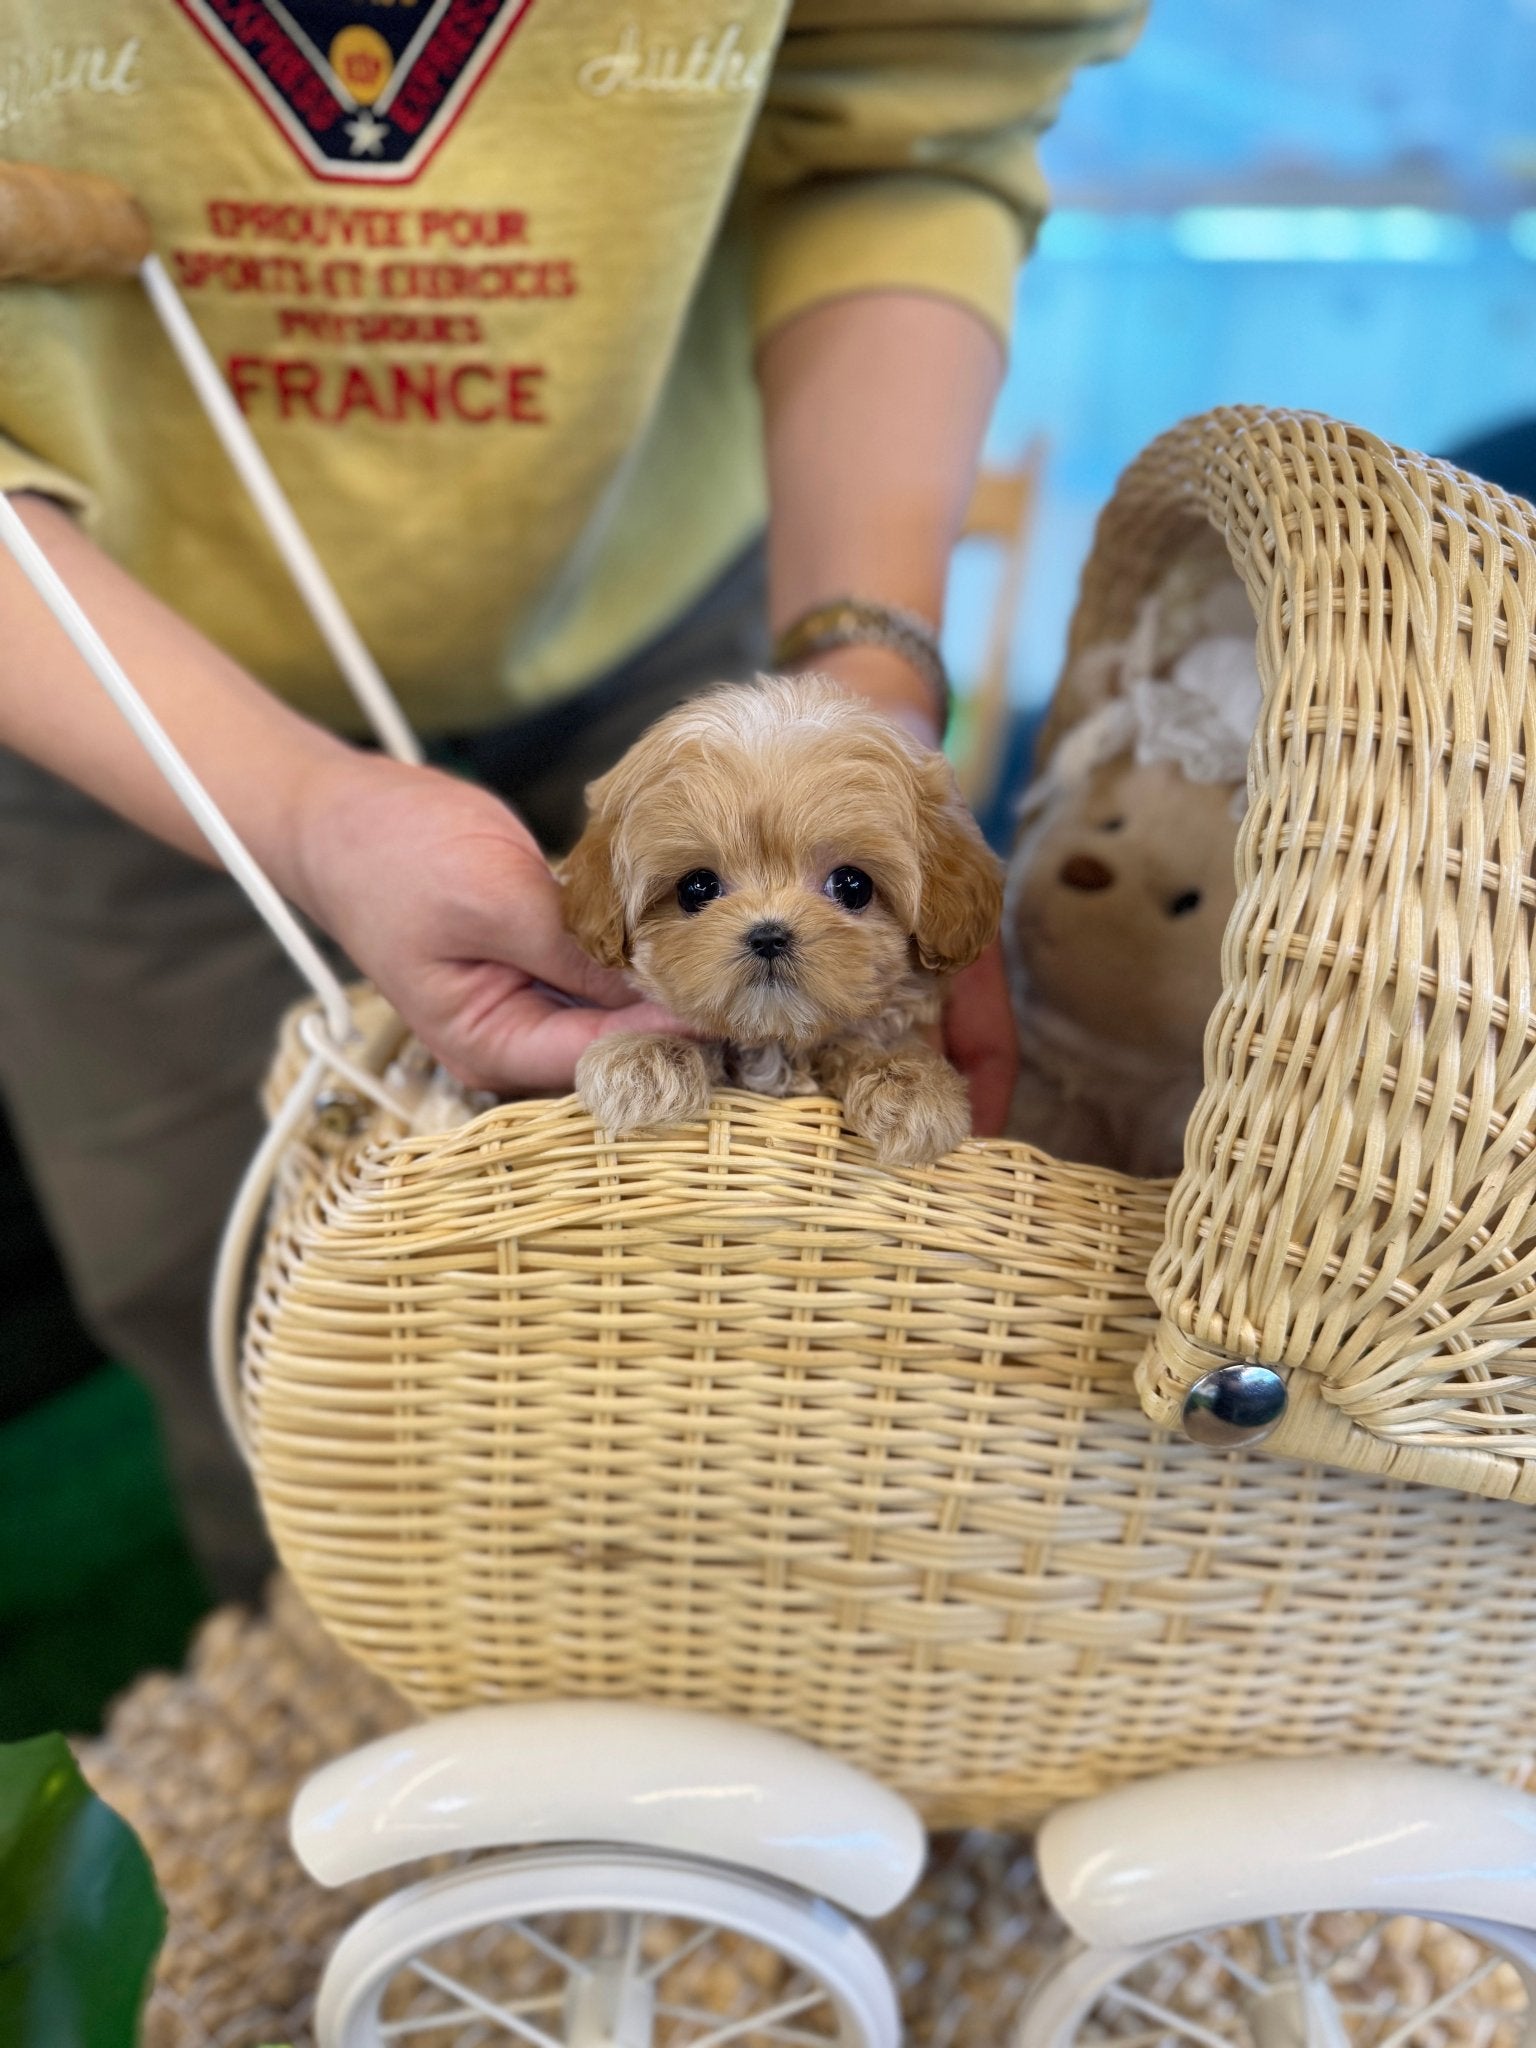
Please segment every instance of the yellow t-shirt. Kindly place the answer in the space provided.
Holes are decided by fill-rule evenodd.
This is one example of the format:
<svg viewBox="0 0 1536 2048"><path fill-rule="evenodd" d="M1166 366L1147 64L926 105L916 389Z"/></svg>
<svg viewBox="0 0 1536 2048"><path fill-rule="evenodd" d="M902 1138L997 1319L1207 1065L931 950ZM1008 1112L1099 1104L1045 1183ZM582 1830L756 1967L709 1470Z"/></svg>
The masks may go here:
<svg viewBox="0 0 1536 2048"><path fill-rule="evenodd" d="M0 153L118 178L142 199L156 243L362 632L424 731L479 723L579 686L663 628L745 544L764 516L750 356L755 339L813 302L865 288L904 287L956 297L1005 331L1015 269L1046 204L1034 153L1077 64L1122 52L1141 25L1137 0L609 0L11 0L0 24ZM76 504L116 560L287 698L345 730L358 718L135 285L0 286L0 488L47 488Z"/></svg>

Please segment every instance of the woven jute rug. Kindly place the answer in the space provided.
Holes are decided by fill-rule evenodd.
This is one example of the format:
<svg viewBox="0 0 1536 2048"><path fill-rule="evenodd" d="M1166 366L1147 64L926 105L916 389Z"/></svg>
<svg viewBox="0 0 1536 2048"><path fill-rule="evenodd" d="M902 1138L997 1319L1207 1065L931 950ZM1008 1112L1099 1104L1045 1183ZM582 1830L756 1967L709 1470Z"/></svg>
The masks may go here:
<svg viewBox="0 0 1536 2048"><path fill-rule="evenodd" d="M392 1692L339 1653L284 1581L275 1582L264 1616L225 1609L204 1625L185 1673L146 1677L116 1704L104 1737L81 1752L94 1786L139 1832L150 1852L169 1909L169 1929L145 2023L142 2048L313 2048L312 1998L331 1947L354 1917L420 1869L327 1893L307 1879L288 1849L287 1814L298 1784L320 1764L404 1723L409 1712ZM1010 2037L1027 1993L1064 1938L1036 1884L1028 1844L1015 1836L974 1832L935 1841L926 1876L906 1905L874 1931L895 1972L911 2048L1000 2048ZM1407 1919L1336 1913L1308 1919L1305 1939L1316 1960L1339 1958L1357 2048L1411 2040L1425 2048L1519 2048L1529 2000L1508 1964L1489 1970L1476 1943L1456 1930ZM1238 1987L1264 1967L1262 1930L1240 1929L1219 1943L1200 1939L1142 1966L1137 1988L1183 2020L1164 2036L1256 2048ZM1091 2031L1101 2041L1147 2024L1125 2009ZM1404 2030L1403 2020L1430 2007L1426 2024ZM1472 1995L1452 2004L1452 1987L1464 1985Z"/></svg>
<svg viewBox="0 0 1536 2048"><path fill-rule="evenodd" d="M149 1851L169 1909L169 1929L145 2022L143 2048L314 2048L309 2013L328 1951L352 1919L418 1870L328 1892L308 1880L288 1848L287 1813L300 1782L319 1765L410 1719L399 1697L338 1652L285 1581L277 1580L264 1615L224 1609L203 1625L185 1673L145 1677L116 1704L103 1738L81 1749L81 1762L96 1790L136 1828ZM906 1906L875 1931L898 1977L910 2040L927 2048L989 2048L1004 2041L1028 1986L1060 1936L1035 1884L1027 1844L1014 1837L974 1833L937 1842L928 1873Z"/></svg>

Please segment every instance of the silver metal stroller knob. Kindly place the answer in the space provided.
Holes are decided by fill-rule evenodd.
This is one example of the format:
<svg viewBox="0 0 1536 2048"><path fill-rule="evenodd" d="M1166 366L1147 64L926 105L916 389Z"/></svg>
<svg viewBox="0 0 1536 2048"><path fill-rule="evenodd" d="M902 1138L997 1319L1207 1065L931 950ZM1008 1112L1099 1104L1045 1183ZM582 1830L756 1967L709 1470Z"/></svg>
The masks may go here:
<svg viewBox="0 0 1536 2048"><path fill-rule="evenodd" d="M1187 1391L1182 1412L1182 1430L1191 1441L1212 1446L1253 1445L1269 1434L1283 1417L1287 1399L1285 1382L1278 1372L1261 1364L1228 1364L1206 1373Z"/></svg>

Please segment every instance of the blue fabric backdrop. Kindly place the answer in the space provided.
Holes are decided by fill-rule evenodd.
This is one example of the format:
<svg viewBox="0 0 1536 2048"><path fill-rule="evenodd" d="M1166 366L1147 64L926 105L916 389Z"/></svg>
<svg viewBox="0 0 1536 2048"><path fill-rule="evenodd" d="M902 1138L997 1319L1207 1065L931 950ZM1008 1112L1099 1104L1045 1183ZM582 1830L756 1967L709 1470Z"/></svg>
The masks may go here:
<svg viewBox="0 0 1536 2048"><path fill-rule="evenodd" d="M1037 430L1051 443L1047 492L1021 623L1012 689L1020 707L1036 706L1050 689L1092 520L1125 461L1175 419L1217 403L1255 402L1324 408L1406 444L1445 453L1536 408L1536 0L1154 0L1148 32L1126 62L1081 77L1044 149L1058 204L1020 285L1017 345L991 438L994 458L1011 458ZM957 565L949 640L958 672L975 667L990 600L991 566L977 556Z"/></svg>

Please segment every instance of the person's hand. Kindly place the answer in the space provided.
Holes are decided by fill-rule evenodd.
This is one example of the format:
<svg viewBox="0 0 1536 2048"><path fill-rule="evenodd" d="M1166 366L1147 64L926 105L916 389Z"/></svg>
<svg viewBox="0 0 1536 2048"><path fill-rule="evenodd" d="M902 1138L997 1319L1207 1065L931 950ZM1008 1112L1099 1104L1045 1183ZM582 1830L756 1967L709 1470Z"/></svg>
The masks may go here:
<svg viewBox="0 0 1536 2048"><path fill-rule="evenodd" d="M559 887L527 828L492 794L445 774L350 751L319 766L303 791L285 890L334 937L427 1047L461 1083L505 1094L569 1088L579 1054L596 1038L618 1030L677 1030L676 1022L654 1005L637 1002L620 975L598 968L562 928Z"/></svg>
<svg viewBox="0 0 1536 2048"><path fill-rule="evenodd" d="M969 1084L973 1132L979 1137L998 1137L1005 1127L1017 1070L1017 1038L999 940L994 942L976 962L956 976L948 991L943 1018L944 1051Z"/></svg>

